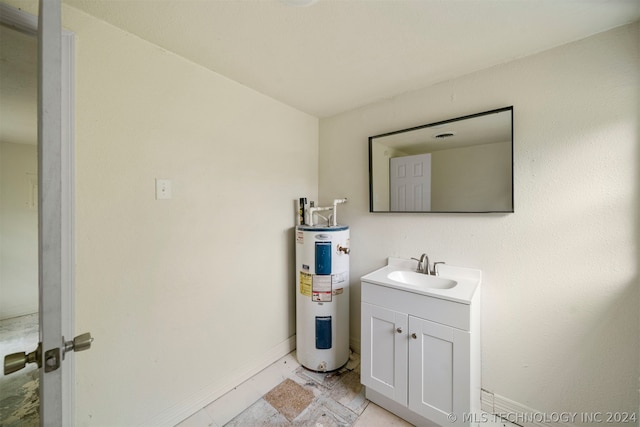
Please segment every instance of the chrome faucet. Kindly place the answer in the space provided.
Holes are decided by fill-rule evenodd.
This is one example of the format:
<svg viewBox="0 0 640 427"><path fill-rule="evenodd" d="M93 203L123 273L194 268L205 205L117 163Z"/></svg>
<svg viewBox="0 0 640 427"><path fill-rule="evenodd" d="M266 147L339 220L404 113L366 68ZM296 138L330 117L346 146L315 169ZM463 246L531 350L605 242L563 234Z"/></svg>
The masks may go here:
<svg viewBox="0 0 640 427"><path fill-rule="evenodd" d="M433 269L432 274L438 276L439 274L438 269L438 265L441 264L445 264L445 262L434 262L433 265Z"/></svg>
<svg viewBox="0 0 640 427"><path fill-rule="evenodd" d="M418 261L418 264L417 271L421 273L429 275L433 274L430 267L429 256L425 253L423 253L420 258L421 259L413 258L411 259Z"/></svg>
<svg viewBox="0 0 640 427"><path fill-rule="evenodd" d="M437 266L439 264L444 264L444 262L434 262L432 270L428 255L424 252L419 259L415 258L410 258L417 261L418 261L417 271L424 274L431 275L438 275L438 271Z"/></svg>

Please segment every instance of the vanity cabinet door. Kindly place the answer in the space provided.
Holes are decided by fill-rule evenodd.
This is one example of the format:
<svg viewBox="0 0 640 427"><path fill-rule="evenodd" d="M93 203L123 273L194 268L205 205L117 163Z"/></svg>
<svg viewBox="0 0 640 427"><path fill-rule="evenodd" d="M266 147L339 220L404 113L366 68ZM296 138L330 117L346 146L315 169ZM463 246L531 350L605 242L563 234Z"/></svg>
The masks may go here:
<svg viewBox="0 0 640 427"><path fill-rule="evenodd" d="M362 302L361 315L362 324L361 351L361 380L362 384L403 405L407 406L407 382L408 346L407 342L408 336L408 315L378 306Z"/></svg>
<svg viewBox="0 0 640 427"><path fill-rule="evenodd" d="M452 420L448 418L448 414L456 414L459 423L463 422L463 416L469 412L470 404L470 333L437 323L410 316L409 321L409 409L441 425L450 425Z"/></svg>

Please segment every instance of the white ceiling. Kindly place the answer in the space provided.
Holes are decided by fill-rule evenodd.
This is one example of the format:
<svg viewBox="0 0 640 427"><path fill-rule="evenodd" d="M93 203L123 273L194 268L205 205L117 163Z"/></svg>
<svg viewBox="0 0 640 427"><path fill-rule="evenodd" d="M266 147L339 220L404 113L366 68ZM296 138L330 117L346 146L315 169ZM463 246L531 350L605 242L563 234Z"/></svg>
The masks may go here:
<svg viewBox="0 0 640 427"><path fill-rule="evenodd" d="M364 105L541 51L640 19L640 0L320 0L308 7L295 7L288 5L298 0L65 0L66 4L86 12L249 87L317 117L327 117ZM34 38L3 28L0 38L0 140L36 144L36 43Z"/></svg>
<svg viewBox="0 0 640 427"><path fill-rule="evenodd" d="M326 117L383 99L535 53L637 20L640 16L640 0L319 0L308 7L293 7L290 0L63 0L66 4L86 12L240 83L317 117Z"/></svg>
<svg viewBox="0 0 640 427"><path fill-rule="evenodd" d="M487 144L507 142L512 143L512 111L503 110L484 113L464 118L426 125L416 128L376 136L372 137L372 142L401 151L406 155L430 153L438 151ZM453 133L451 138L441 139L436 135Z"/></svg>

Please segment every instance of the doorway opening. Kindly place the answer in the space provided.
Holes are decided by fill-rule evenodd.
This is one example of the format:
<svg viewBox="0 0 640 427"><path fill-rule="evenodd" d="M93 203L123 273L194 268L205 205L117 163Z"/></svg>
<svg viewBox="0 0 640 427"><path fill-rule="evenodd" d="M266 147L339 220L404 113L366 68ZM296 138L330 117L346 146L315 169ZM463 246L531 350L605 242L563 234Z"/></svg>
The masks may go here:
<svg viewBox="0 0 640 427"><path fill-rule="evenodd" d="M5 25L0 25L0 109L0 212L0 291L0 345L2 356L38 347L39 337L38 246L38 142L37 130L38 50L36 35L18 31ZM6 375L0 372L0 426L37 426L39 422L39 375L37 366L32 364L20 371Z"/></svg>
<svg viewBox="0 0 640 427"><path fill-rule="evenodd" d="M41 1L38 17L0 2L0 30L12 30L14 37L22 37L32 41L36 47L35 72L36 78L36 118L31 130L37 136L35 145L38 170L27 172L27 190L15 191L19 194L28 194L25 204L36 213L37 239L36 266L29 272L37 277L35 309L38 315L28 314L35 311L30 302L3 312L0 304L0 323L4 317L24 327L17 342L34 335L34 343L23 341L23 348L14 349L0 341L2 356L10 355L8 365L9 377L15 376L23 363L25 372L35 371L38 381L27 386L25 391L39 398L39 404L35 399L11 395L0 389L0 405L16 402L19 410L9 412L0 406L0 418L7 414L12 424L0 419L1 425L38 425L37 417L28 408L33 408L41 420L49 423L73 426L74 391L74 353L69 354L62 369L48 370L38 368L26 355L40 348L54 352L67 337L74 337L74 242L73 227L74 197L74 33L59 28L60 2ZM17 102L10 107L0 104L0 142L8 141L7 147L12 148L22 145L14 126L20 121L8 115L25 106ZM7 268L0 269L0 290L5 301L4 289L10 269L23 264L12 259ZM15 101L9 83L1 80L2 101ZM0 250L15 256L13 246L8 246L4 234L0 240ZM1 176L11 167L5 165L7 151L0 152ZM19 55L22 49L9 49L2 47L0 55ZM4 42L10 35L3 33L0 41ZM8 73L3 69L1 75L3 79ZM39 29L39 21L43 21L43 28ZM55 39L60 30L61 40ZM45 116L39 110L49 111ZM5 128L13 132L2 133ZM30 72L23 68L22 73Z"/></svg>

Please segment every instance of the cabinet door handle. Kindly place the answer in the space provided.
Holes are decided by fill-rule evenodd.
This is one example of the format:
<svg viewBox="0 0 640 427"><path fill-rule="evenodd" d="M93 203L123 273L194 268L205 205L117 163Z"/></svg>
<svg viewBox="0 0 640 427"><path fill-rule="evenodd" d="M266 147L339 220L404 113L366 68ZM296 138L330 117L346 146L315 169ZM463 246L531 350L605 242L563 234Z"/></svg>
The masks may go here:
<svg viewBox="0 0 640 427"><path fill-rule="evenodd" d="M412 333L411 336L413 339L417 339L417 337L416 333Z"/></svg>
<svg viewBox="0 0 640 427"><path fill-rule="evenodd" d="M402 333L403 331L401 327L399 327L396 329L397 333Z"/></svg>

